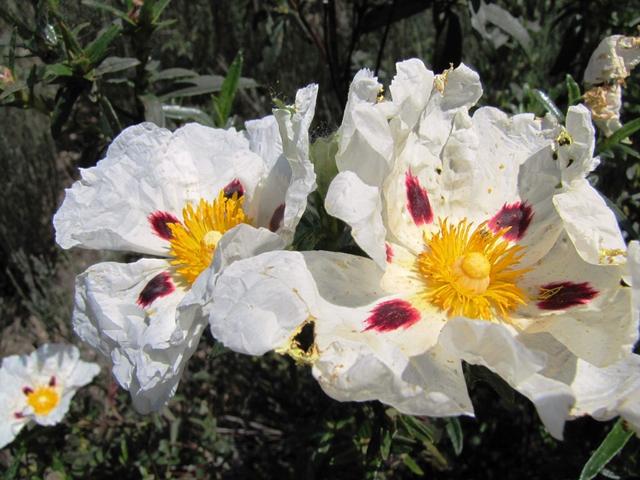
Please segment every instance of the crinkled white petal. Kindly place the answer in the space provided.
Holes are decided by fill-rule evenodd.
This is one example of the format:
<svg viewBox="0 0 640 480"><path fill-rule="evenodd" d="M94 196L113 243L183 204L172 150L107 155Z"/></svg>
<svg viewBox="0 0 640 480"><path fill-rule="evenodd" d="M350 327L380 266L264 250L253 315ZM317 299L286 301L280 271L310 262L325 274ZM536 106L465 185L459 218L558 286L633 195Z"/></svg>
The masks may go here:
<svg viewBox="0 0 640 480"><path fill-rule="evenodd" d="M169 243L154 233L147 217L156 211L165 211L182 220L182 210L188 202L196 202L202 199L213 201L220 190L234 179L240 179L249 199L264 171L263 160L249 149L249 143L242 133L231 130L214 129L195 124L188 124L173 133L149 123L145 123L125 129L112 143L105 158L92 168L81 171L81 179L67 189L65 198L53 221L56 232L56 241L64 248L79 246L86 248L124 250L166 256Z"/></svg>
<svg viewBox="0 0 640 480"><path fill-rule="evenodd" d="M621 266L598 266L586 262L579 256L567 235L563 235L545 257L530 271L523 278L519 284L527 293L530 299L528 305L517 310L516 314L523 317L519 327L528 332L549 332L575 354L596 365L603 366L611 363L629 354L638 337L638 320L632 311L631 289L619 284L625 273L625 268ZM587 284L589 289L596 292L595 297L585 299L584 304L573 305L563 309L542 309L537 306L541 293L541 289L551 284L565 284Z"/></svg>
<svg viewBox="0 0 640 480"><path fill-rule="evenodd" d="M274 115L277 121L282 139L283 154L289 164L291 171L291 176L284 200L285 207L282 225L279 233L288 244L292 242L296 227L306 208L308 195L316 188L314 169L309 157L309 128L314 116L318 85L313 84L297 91L293 113L288 109L279 109L274 111Z"/></svg>
<svg viewBox="0 0 640 480"><path fill-rule="evenodd" d="M393 79L389 88L392 98L392 102L397 110L393 113L398 116L403 123L405 128L413 128L418 121L431 95L434 77L433 72L427 69L422 61L416 58L396 63L396 69L397 73Z"/></svg>
<svg viewBox="0 0 640 480"><path fill-rule="evenodd" d="M482 321L455 318L449 320L441 333L439 345L468 363L485 366L501 377L515 389L530 399L536 407L542 420L549 431L555 438L562 438L562 431L572 400L570 390L557 383L538 375L546 363L546 355L529 348L517 340L515 330L509 326Z"/></svg>
<svg viewBox="0 0 640 480"><path fill-rule="evenodd" d="M0 406L3 406L0 410L0 450L10 444L29 421L29 417L17 418L14 414L24 410L25 405L23 392L12 393L16 389L12 388L10 392L5 391L9 385L16 383L16 379L12 376L6 374L0 368L0 381L3 386L3 391L0 392Z"/></svg>
<svg viewBox="0 0 640 480"><path fill-rule="evenodd" d="M384 111L375 103L381 87L371 71L365 69L358 72L351 83L342 123L337 133L339 147L336 156L336 164L339 171L354 171L362 181L370 185L380 185L388 170L393 149L393 141L390 128Z"/></svg>
<svg viewBox="0 0 640 480"><path fill-rule="evenodd" d="M328 213L346 222L352 229L351 234L360 247L383 269L385 264L385 240L386 232L382 219L382 204L378 188L366 184L354 172L346 171L338 174L330 184L325 201L325 206Z"/></svg>
<svg viewBox="0 0 640 480"><path fill-rule="evenodd" d="M563 193L556 194L553 198L553 202L562 221L565 229L582 258L589 263L596 264L607 263L607 251L626 251L626 246L614 214L607 206L604 200L586 179L574 181Z"/></svg>
<svg viewBox="0 0 640 480"><path fill-rule="evenodd" d="M296 328L308 319L318 316L313 300L316 296L313 280L300 253L287 251L276 251L237 261L225 268L222 274L215 279L215 286L209 292L213 301L207 304L204 311L208 316L213 336L229 348L240 353L259 355L283 346Z"/></svg>
<svg viewBox="0 0 640 480"><path fill-rule="evenodd" d="M86 342L111 359L114 375L120 384L131 393L135 408L143 413L160 409L174 392L185 365L195 349L206 322L200 318L183 318L175 310L184 295L184 290L178 287L170 294L157 298L145 309L136 303L141 292L151 279L162 272L170 270L166 260L143 259L131 264L101 263L93 266L77 277L73 324L75 332Z"/></svg>
<svg viewBox="0 0 640 480"><path fill-rule="evenodd" d="M629 75L631 70L640 62L640 37L630 37L619 35L613 35L604 38L590 57L587 67L584 74L584 82L590 85L604 83L610 81L618 81L623 80Z"/></svg>
<svg viewBox="0 0 640 480"><path fill-rule="evenodd" d="M599 159L593 157L595 145L595 129L592 122L589 110L583 105L575 105L569 107L566 118L566 129L571 138L570 144L557 146L557 163L561 171L561 178L564 185L566 185L577 179L583 179L589 173L594 170L599 163Z"/></svg>

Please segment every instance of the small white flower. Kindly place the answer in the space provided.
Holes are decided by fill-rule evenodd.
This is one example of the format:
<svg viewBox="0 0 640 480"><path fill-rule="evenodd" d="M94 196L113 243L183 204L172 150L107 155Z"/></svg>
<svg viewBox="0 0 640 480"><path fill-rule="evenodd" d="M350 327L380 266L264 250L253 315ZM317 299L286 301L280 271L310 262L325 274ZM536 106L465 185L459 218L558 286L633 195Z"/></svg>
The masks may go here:
<svg viewBox="0 0 640 480"><path fill-rule="evenodd" d="M225 242L225 237L259 239L268 245L267 249L281 248L292 241L295 228L305 209L307 196L315 187L315 175L308 154L308 129L314 114L317 86L312 85L297 92L295 105L260 120L246 122L246 132L215 129L191 123L172 133L149 123L127 128L112 143L105 158L94 167L81 172L82 178L66 191L66 198L54 218L57 242L64 248L75 247L129 251L153 257L126 264L108 262L95 265L77 277L73 326L80 337L111 359L116 380L131 393L135 408L144 413L159 409L174 393L185 365L197 346L206 321L195 315L193 309L183 312L177 308L200 274L209 268L218 245Z"/></svg>
<svg viewBox="0 0 640 480"><path fill-rule="evenodd" d="M437 78L416 59L398 64L398 73L391 86L392 99L378 103L372 94L380 87L368 72L360 72L354 79L341 130L337 162L340 172L328 189L326 211L350 224L355 241L374 260L327 252L271 252L231 264L209 287L211 300L206 306L214 336L236 351L257 355L275 349L312 364L314 374L326 392L338 400L379 400L410 414L435 416L473 414L462 371L462 361L488 367L534 403L544 423L554 437L561 437L563 426L578 398L570 362L556 372L550 357L534 340L547 337L579 360L602 369L628 357L638 336L639 265L632 254L626 262L627 250L614 215L584 177L595 168L593 127L585 107L571 107L565 127L545 123L527 114L510 117L495 108L480 108L470 117L468 110L482 94L477 74L463 65ZM629 283L621 282L631 271L635 276Z"/></svg>
<svg viewBox="0 0 640 480"><path fill-rule="evenodd" d="M60 422L69 409L70 403L77 390L91 382L99 372L99 365L80 360L78 350L75 346L58 344L45 344L29 355L14 355L3 358L0 368L0 405L2 409L0 413L0 449L14 440L20 431L28 422L33 421L40 425L54 425Z"/></svg>

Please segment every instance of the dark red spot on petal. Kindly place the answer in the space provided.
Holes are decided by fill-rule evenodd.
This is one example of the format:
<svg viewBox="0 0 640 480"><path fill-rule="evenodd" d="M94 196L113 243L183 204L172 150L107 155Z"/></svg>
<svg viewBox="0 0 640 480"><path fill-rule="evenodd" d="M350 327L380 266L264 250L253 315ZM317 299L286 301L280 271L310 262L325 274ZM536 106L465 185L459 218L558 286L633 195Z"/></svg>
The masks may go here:
<svg viewBox="0 0 640 480"><path fill-rule="evenodd" d="M420 312L407 301L398 299L394 299L380 303L371 312L372 315L365 320L367 326L364 331L371 330L375 330L381 332L388 332L401 328L406 329L420 320L421 316Z"/></svg>
<svg viewBox="0 0 640 480"><path fill-rule="evenodd" d="M24 418L24 414L21 412L14 412L14 416L16 419L20 419Z"/></svg>
<svg viewBox="0 0 640 480"><path fill-rule="evenodd" d="M531 206L525 202L516 202L512 204L505 204L495 216L490 219L488 224L490 229L495 232L507 227L511 227L504 235L505 238L512 241L520 240L524 235L531 222L534 214Z"/></svg>
<svg viewBox="0 0 640 480"><path fill-rule="evenodd" d="M428 197L426 189L421 186L417 177L412 175L409 170L405 175L405 181L407 200L407 207L416 225L427 224L433 222L433 214Z"/></svg>
<svg viewBox="0 0 640 480"><path fill-rule="evenodd" d="M140 293L136 302L141 307L145 308L159 298L168 295L174 291L175 287L168 272L161 272L150 280Z"/></svg>
<svg viewBox="0 0 640 480"><path fill-rule="evenodd" d="M225 198L231 198L235 192L237 194L237 198L243 197L244 193L244 189L241 183L238 179L235 179L223 188Z"/></svg>
<svg viewBox="0 0 640 480"><path fill-rule="evenodd" d="M170 213L162 211L156 211L148 216L148 221L149 221L154 232L158 236L166 240L171 240L172 234L169 224L174 223L181 223L175 216Z"/></svg>
<svg viewBox="0 0 640 480"><path fill-rule="evenodd" d="M272 215L271 219L269 223L269 231L275 232L282 226L284 215L285 207L284 203L277 207Z"/></svg>
<svg viewBox="0 0 640 480"><path fill-rule="evenodd" d="M55 387L57 382L55 376L51 376L49 382L49 386L51 387Z"/></svg>
<svg viewBox="0 0 640 480"><path fill-rule="evenodd" d="M392 246L388 243L385 243L386 259L387 262L390 263L392 262L394 254Z"/></svg>
<svg viewBox="0 0 640 480"><path fill-rule="evenodd" d="M540 291L539 295L540 301L536 304L540 309L549 310L561 310L578 305L586 304L595 297L599 293L587 282L580 283L566 282L555 282L540 287Z"/></svg>
<svg viewBox="0 0 640 480"><path fill-rule="evenodd" d="M22 390L25 395L29 395L29 394L33 393L33 389L27 386L22 389L24 390Z"/></svg>

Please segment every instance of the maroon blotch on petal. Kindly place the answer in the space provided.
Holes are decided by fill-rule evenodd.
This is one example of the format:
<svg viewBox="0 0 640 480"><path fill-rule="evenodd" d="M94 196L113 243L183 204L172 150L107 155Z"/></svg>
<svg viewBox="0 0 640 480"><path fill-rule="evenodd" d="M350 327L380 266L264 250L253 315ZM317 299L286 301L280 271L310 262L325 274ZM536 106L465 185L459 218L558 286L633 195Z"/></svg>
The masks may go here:
<svg viewBox="0 0 640 480"><path fill-rule="evenodd" d="M168 272L161 272L152 278L143 289L139 295L136 303L141 307L146 308L158 298L168 295L174 291L175 287Z"/></svg>
<svg viewBox="0 0 640 480"><path fill-rule="evenodd" d="M238 179L234 179L234 180L224 187L223 191L226 198L231 198L235 192L238 199L244 195L244 189L242 183Z"/></svg>
<svg viewBox="0 0 640 480"><path fill-rule="evenodd" d="M538 308L546 310L561 310L578 305L582 305L587 303L597 296L598 292L588 282L576 283L575 282L556 282L541 286L540 289L539 298L541 299L537 304Z"/></svg>
<svg viewBox="0 0 640 480"><path fill-rule="evenodd" d="M407 329L418 321L421 317L420 312L407 301L398 299L383 302L379 304L370 312L372 314L365 320L366 326L365 331L370 330L375 330L379 332L388 332L393 331L399 328Z"/></svg>
<svg viewBox="0 0 640 480"><path fill-rule="evenodd" d="M167 240L171 240L172 234L169 224L174 223L181 223L175 216L170 213L162 211L156 211L149 215L148 219L155 234L161 238Z"/></svg>
<svg viewBox="0 0 640 480"><path fill-rule="evenodd" d="M407 207L416 225L421 225L431 223L433 220L433 214L428 197L426 189L421 186L417 177L412 175L410 171L407 171L405 175L405 183L407 199Z"/></svg>
<svg viewBox="0 0 640 480"><path fill-rule="evenodd" d="M394 254L392 246L388 243L385 243L385 245L386 259L387 263L391 263L393 259Z"/></svg>
<svg viewBox="0 0 640 480"><path fill-rule="evenodd" d="M505 238L512 241L520 240L524 235L530 224L534 215L532 207L526 202L516 202L512 204L505 204L496 215L489 220L488 226L494 233L504 228L511 227L504 235Z"/></svg>
<svg viewBox="0 0 640 480"><path fill-rule="evenodd" d="M17 419L22 419L24 418L24 414L21 412L14 412L14 417Z"/></svg>
<svg viewBox="0 0 640 480"><path fill-rule="evenodd" d="M49 382L49 386L51 387L55 387L57 382L55 376L51 376Z"/></svg>
<svg viewBox="0 0 640 480"><path fill-rule="evenodd" d="M269 231L275 232L282 226L284 217L285 207L284 203L277 207L272 215L271 219L269 223Z"/></svg>
<svg viewBox="0 0 640 480"><path fill-rule="evenodd" d="M22 390L25 395L29 395L29 394L33 393L33 389L31 387L25 386Z"/></svg>

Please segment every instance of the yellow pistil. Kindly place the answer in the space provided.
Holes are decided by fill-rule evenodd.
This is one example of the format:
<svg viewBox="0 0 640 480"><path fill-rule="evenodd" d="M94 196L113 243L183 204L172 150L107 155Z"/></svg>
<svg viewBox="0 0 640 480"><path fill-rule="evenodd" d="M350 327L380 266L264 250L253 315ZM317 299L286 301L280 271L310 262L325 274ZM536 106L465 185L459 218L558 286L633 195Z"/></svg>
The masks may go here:
<svg viewBox="0 0 640 480"><path fill-rule="evenodd" d="M183 211L183 223L168 223L172 236L170 240L170 255L175 258L170 263L175 266L178 274L190 285L194 282L198 275L210 265L217 244L224 233L239 224L250 222L242 207L244 198L235 193L228 199L222 190L216 199L212 202L201 199L197 205L187 204Z"/></svg>
<svg viewBox="0 0 640 480"><path fill-rule="evenodd" d="M472 224L465 219L457 225L449 225L446 219L439 221L440 231L428 237L425 233L425 250L417 257L415 267L425 283L425 290L421 297L432 305L446 312L450 317L460 315L472 318L491 320L497 317L508 319L510 314L518 305L526 303L527 297L523 290L517 286L517 282L528 269L516 268L522 256L522 247L511 244L501 237L509 230L506 228L494 233L488 229L485 222L472 230Z"/></svg>
<svg viewBox="0 0 640 480"><path fill-rule="evenodd" d="M29 406L31 406L36 415L48 415L58 404L60 400L60 397L55 387L47 386L39 387L27 394L27 402Z"/></svg>

